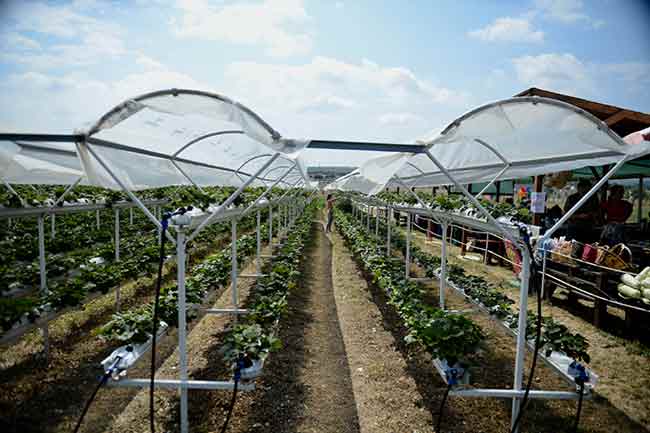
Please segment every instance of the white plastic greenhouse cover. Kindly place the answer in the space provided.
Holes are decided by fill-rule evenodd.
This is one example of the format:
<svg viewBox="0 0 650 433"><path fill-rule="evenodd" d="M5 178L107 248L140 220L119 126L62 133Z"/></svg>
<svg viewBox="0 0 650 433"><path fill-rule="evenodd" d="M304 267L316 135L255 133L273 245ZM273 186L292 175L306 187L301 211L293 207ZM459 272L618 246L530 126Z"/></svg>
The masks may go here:
<svg viewBox="0 0 650 433"><path fill-rule="evenodd" d="M208 185L239 186L265 165L274 154L281 153L261 174L252 186L268 185L285 176L277 186L288 187L308 180L305 167L299 156L300 151L308 142L285 139L250 109L221 95L201 91L182 89L171 89L146 94L127 100L104 115L87 131L80 132L86 139L76 143L29 143L5 142L0 147L0 164L3 180L12 183L38 183L59 184L72 183L84 174L84 183L115 189L121 189L106 167L129 189L136 190L173 185Z"/></svg>
<svg viewBox="0 0 650 433"><path fill-rule="evenodd" d="M539 97L515 97L482 106L467 113L450 124L439 136L418 142L426 145L431 153L461 184L520 178L590 166L600 166L634 158L650 153L650 142L635 144L626 143L604 123L589 113L577 107L557 100ZM432 161L426 154L399 153L376 157L369 160L352 173L336 180L327 188L361 192L365 194L376 194L387 186L400 186L400 179L410 187L428 187L452 184L450 180Z"/></svg>

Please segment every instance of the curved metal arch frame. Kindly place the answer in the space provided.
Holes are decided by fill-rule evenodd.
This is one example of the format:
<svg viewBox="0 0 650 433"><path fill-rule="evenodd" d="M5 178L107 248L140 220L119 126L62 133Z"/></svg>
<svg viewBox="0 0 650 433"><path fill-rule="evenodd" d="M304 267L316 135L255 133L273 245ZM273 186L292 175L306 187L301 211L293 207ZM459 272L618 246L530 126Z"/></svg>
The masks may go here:
<svg viewBox="0 0 650 433"><path fill-rule="evenodd" d="M215 93L191 89L171 88L142 94L124 101L113 108L100 117L91 127L88 131L86 135L91 136L103 129L103 124L113 115L128 109L129 104L136 102L140 103L149 99L170 95L174 96L185 95L191 95L204 97L228 104L240 109L257 121L266 129L274 140L278 140L282 137L280 133L275 130L256 113L252 109L225 96ZM130 115L122 119L123 120L131 116Z"/></svg>
<svg viewBox="0 0 650 433"><path fill-rule="evenodd" d="M559 100L537 96L523 96L519 97L514 97L488 103L473 109L460 116L449 124L439 135L445 135L454 128L459 126L465 120L477 114L482 111L498 106L503 106L512 104L531 103L535 105L540 103L544 104L553 105L575 113L592 122L599 130L603 130L615 141L622 146L626 146L626 143L602 121L590 113L578 107ZM424 141L420 140L419 142L430 146L438 139L436 138Z"/></svg>

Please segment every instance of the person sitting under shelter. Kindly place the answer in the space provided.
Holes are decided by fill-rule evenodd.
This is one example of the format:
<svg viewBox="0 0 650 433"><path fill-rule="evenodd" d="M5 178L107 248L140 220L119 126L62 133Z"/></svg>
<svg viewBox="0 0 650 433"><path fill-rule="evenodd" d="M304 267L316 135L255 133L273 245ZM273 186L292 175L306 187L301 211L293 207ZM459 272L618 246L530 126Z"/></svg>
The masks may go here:
<svg viewBox="0 0 650 433"><path fill-rule="evenodd" d="M608 200L601 205L605 218L606 223L625 223L632 214L633 210L633 205L627 201L623 199L624 193L624 187L621 185L614 185L610 188Z"/></svg>
<svg viewBox="0 0 650 433"><path fill-rule="evenodd" d="M593 194L568 220L567 235L569 239L574 239L583 242L591 242L594 240L593 231L594 226L601 222L601 209L597 194ZM577 192L569 196L565 202L564 211L565 215L570 210L588 193L591 188L591 183L585 179L580 179L577 185Z"/></svg>

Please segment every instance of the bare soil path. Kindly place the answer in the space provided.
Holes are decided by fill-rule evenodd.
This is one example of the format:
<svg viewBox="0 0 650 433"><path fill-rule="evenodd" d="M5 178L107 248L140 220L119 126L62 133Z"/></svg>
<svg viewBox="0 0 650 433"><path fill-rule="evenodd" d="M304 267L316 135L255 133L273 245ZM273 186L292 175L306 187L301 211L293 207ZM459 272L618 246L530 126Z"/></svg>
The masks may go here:
<svg viewBox="0 0 650 433"><path fill-rule="evenodd" d="M324 235L320 224L314 224L313 243L306 253L303 263L303 278L301 287L289 295L289 310L281 321L280 336L283 342L283 348L270 356L265 366L264 376L258 381L258 389L237 403L240 416L238 425L229 427L229 432L290 432L355 433L360 430L345 347L339 326L337 309L333 294L330 245Z"/></svg>
<svg viewBox="0 0 650 433"><path fill-rule="evenodd" d="M382 313L373 300L370 287L338 234L334 232L330 237L333 246L332 269L335 297L352 377L352 381L359 419L361 433L385 433L402 432L419 433L432 431L432 414L419 391L417 382L410 374L410 367L414 363L403 357L398 348L399 343L389 329L385 328Z"/></svg>

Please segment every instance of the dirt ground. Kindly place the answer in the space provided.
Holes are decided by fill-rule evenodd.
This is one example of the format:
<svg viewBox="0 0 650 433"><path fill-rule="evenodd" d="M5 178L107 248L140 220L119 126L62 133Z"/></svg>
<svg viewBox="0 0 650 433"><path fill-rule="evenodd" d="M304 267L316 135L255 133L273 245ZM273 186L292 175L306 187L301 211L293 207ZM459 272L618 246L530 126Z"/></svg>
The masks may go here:
<svg viewBox="0 0 650 433"><path fill-rule="evenodd" d="M418 384L410 374L409 369L411 363L403 358L397 347L394 335L385 328L382 313L374 302L369 287L339 235L334 232L330 237L333 249L332 270L334 285L334 293L351 373L361 433L427 432L432 430L432 413L427 408L418 389Z"/></svg>
<svg viewBox="0 0 650 433"><path fill-rule="evenodd" d="M598 402L592 409L596 411L593 416L594 420L604 419L598 408L601 401L607 401L614 408L618 409L633 421L632 430L625 430L622 424L611 424L612 431L631 431L638 432L650 429L650 357L642 354L637 343L627 341L593 326L589 321L591 316L587 313L567 310L561 300L554 298L553 303L543 301L543 315L549 315L572 330L580 333L589 340L591 360L590 366L599 376L595 401L585 403L585 417L589 412L589 407ZM485 266L481 262L458 258L460 248L451 247L448 262L462 266L470 273L484 276L517 303L519 299L518 288L509 283L515 278L511 270L495 266ZM426 241L424 234L418 233L413 237L418 245L436 254L440 255L440 243L436 241ZM529 310L536 310L536 300L533 296L529 301ZM473 315L475 321L480 315Z"/></svg>
<svg viewBox="0 0 650 433"><path fill-rule="evenodd" d="M229 428L230 433L259 432L416 433L433 431L445 385L432 365L430 356L404 343L405 330L383 292L369 283L337 233L326 236L321 222L313 224L313 241L305 252L302 268L304 277L299 287L290 294L288 311L280 322L279 333L284 347L269 357L253 392L239 392ZM81 332L65 341L69 354L58 353L59 359L69 361L68 365L57 364L53 372L21 362L2 375L10 375L13 368L21 368L43 383L16 411L27 409L18 424L0 427L1 431L25 431L70 432L83 403L93 387L98 363L104 353L96 345L97 338L89 339ZM593 400L585 401L579 431L597 433L638 433L645 431L643 414L648 415L647 382L647 363L635 369L638 388L621 391L614 368L600 369L620 355L628 362L640 362L616 339L596 330L591 334L581 330L592 342L592 366L600 375L603 370L614 372L600 377L603 382ZM148 390L113 388L101 390L81 430L86 433L148 432ZM512 386L514 359L514 340L484 313L474 312L470 316L487 334L487 343L477 355L471 372L474 387L507 388ZM220 354L223 332L234 319L223 315L206 315L193 322L188 337L188 355L191 379L229 380L230 373ZM489 433L509 431L510 400L452 397L448 399L440 432ZM192 432L218 432L223 424L231 397L231 391L190 390L189 394L190 424ZM571 431L576 405L575 401L533 401L525 417L521 431L528 433L558 433ZM178 432L179 412L178 392L166 390L156 390L156 414L157 432ZM176 335L164 338L159 350L157 378L177 377L178 355ZM570 386L542 364L535 373L534 389L570 390ZM238 286L243 306L247 305L255 283L253 279L241 279ZM230 287L215 293L213 307L221 308L230 306ZM448 289L448 307L462 310L470 308L463 298ZM145 356L130 373L130 377L147 377L149 360ZM616 352L610 359L597 348L608 342ZM428 287L432 302L437 296L437 284L431 283ZM254 265L248 263L240 273L253 273ZM459 260L462 265L484 268L481 264ZM552 315L559 320L567 320L560 309ZM500 278L512 278L504 271ZM427 244L426 248L436 249L435 244ZM58 405L57 398L66 402ZM423 238L415 240L424 245Z"/></svg>
<svg viewBox="0 0 650 433"><path fill-rule="evenodd" d="M107 321L114 310L114 293L109 293L94 300L81 309L71 311L50 323L50 359L48 363L40 355L42 348L42 338L35 332L26 336L18 343L1 351L0 358L0 431L19 432L71 431L83 405L100 375L99 362L110 353L111 344L102 342L92 331ZM146 277L124 284L121 288L122 309L148 302L151 298L153 279ZM113 389L112 400L106 414L97 418L96 426L106 426L112 418L133 396L135 390ZM191 263L222 247L231 239L225 234L190 255ZM174 335L161 341L158 359L163 360L174 350ZM175 276L175 267L171 262L166 267L167 281ZM103 398L100 391L99 402Z"/></svg>

